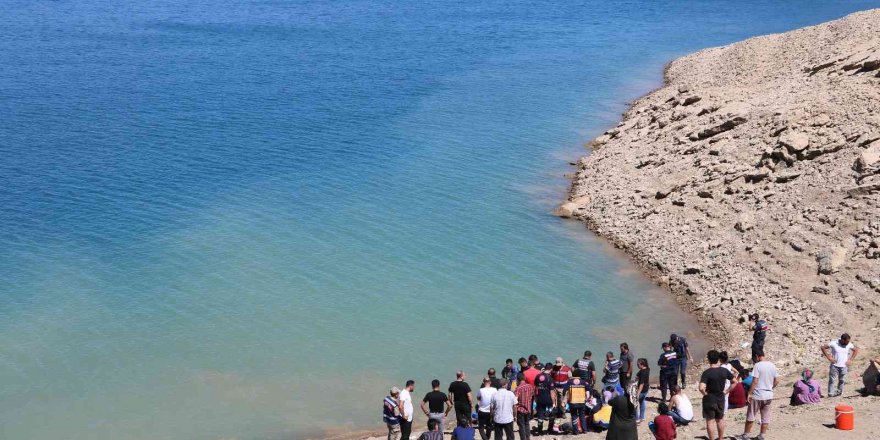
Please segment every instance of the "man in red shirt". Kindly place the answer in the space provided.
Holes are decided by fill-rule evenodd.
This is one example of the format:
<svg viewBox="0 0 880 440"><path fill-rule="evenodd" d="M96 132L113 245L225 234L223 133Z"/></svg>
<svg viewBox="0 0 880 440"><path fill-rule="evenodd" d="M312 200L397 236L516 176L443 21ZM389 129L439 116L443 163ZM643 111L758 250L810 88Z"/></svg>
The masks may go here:
<svg viewBox="0 0 880 440"><path fill-rule="evenodd" d="M540 368L536 368L535 366L530 366L522 372L524 376L524 381L529 384L534 386L534 381L536 376L540 373Z"/></svg>
<svg viewBox="0 0 880 440"><path fill-rule="evenodd" d="M532 404L535 393L535 388L525 380L524 373L519 373L517 379L519 384L514 393L517 399L516 412L517 425L519 429L519 434L520 440L530 440L530 424L532 409ZM533 367L529 370L535 370Z"/></svg>

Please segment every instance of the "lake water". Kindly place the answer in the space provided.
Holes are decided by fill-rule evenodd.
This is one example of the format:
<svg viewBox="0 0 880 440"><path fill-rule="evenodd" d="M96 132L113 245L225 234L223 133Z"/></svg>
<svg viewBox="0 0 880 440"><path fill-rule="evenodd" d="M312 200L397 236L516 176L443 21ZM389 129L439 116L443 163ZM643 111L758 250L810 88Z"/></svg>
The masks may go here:
<svg viewBox="0 0 880 440"><path fill-rule="evenodd" d="M572 360L587 347L600 354L625 339L653 363L665 334L675 331L697 337L697 327L626 261L578 225L549 215L565 194L567 163L583 153L582 144L616 122L627 101L659 85L663 62L697 49L813 24L879 4L874 1L473 1L6 0L0 11L0 321L0 437L7 439L293 439L381 426L380 401L389 387L416 378L418 399L435 376L447 384L458 367L470 372L473 385L485 368L529 353Z"/></svg>

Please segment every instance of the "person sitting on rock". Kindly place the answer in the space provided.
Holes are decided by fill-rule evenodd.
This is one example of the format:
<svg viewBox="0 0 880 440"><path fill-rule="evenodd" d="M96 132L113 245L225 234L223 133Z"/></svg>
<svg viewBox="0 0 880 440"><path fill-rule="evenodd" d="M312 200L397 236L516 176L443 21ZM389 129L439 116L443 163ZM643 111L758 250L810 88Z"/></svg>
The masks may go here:
<svg viewBox="0 0 880 440"><path fill-rule="evenodd" d="M820 402L822 396L821 389L821 385L813 377L813 372L808 369L804 369L801 379L795 382L790 404L793 405L811 404Z"/></svg>

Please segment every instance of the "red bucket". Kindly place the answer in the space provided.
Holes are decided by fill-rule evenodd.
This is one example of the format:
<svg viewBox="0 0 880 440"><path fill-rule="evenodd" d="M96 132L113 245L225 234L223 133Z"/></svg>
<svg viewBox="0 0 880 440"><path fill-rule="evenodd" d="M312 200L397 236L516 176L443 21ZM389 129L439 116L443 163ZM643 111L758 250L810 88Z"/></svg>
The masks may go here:
<svg viewBox="0 0 880 440"><path fill-rule="evenodd" d="M836 420L835 425L837 429L842 430L854 430L854 409L852 406L840 404L835 407L836 415Z"/></svg>

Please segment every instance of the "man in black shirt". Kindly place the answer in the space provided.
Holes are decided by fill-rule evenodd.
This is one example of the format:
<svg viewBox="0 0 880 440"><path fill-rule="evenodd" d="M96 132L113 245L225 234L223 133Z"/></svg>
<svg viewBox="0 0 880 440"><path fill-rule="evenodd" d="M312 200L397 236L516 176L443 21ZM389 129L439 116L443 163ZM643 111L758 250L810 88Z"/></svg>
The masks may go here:
<svg viewBox="0 0 880 440"><path fill-rule="evenodd" d="M702 405L702 412L707 425L707 430L709 439L724 438L724 414L725 392L726 381L733 381L733 375L729 370L720 366L720 353L715 350L710 350L707 354L707 359L711 366L703 372L700 381L699 390L703 396ZM714 434L714 427L717 427L717 438Z"/></svg>
<svg viewBox="0 0 880 440"><path fill-rule="evenodd" d="M452 407L451 403L446 394L440 392L440 380L434 379L431 384L432 386L432 391L426 394L420 406L424 414L428 417L429 421L434 420L440 427L441 433L445 426L445 419Z"/></svg>
<svg viewBox="0 0 880 440"><path fill-rule="evenodd" d="M595 364L591 359L592 351L586 350L582 359L577 360L574 364L575 366L575 375L586 381L588 385L592 386L595 385Z"/></svg>
<svg viewBox="0 0 880 440"><path fill-rule="evenodd" d="M473 403L472 395L470 386L464 381L465 377L465 373L459 369L456 375L456 381L452 382L448 388L449 396L449 401L452 402L455 410L456 421L460 420L463 418L470 420Z"/></svg>
<svg viewBox="0 0 880 440"><path fill-rule="evenodd" d="M553 365L548 362L544 367L541 373L536 376L534 382L538 432L543 434L544 421L549 418L549 427L547 432L553 431L554 420L553 409L556 403L555 398L555 393L552 392L553 388L553 383L551 373Z"/></svg>
<svg viewBox="0 0 880 440"><path fill-rule="evenodd" d="M487 371L487 376L490 378L491 386L497 389L500 389L500 379L496 377L496 370L493 368L489 368Z"/></svg>

